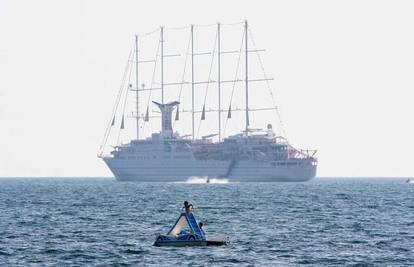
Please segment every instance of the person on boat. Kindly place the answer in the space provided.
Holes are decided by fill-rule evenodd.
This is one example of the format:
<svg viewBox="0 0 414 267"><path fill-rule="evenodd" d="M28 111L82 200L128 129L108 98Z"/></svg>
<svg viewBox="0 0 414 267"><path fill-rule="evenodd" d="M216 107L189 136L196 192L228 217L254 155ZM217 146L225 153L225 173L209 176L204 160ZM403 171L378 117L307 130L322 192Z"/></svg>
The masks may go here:
<svg viewBox="0 0 414 267"><path fill-rule="evenodd" d="M203 234L204 236L205 234L205 232L203 228L204 224L201 222L199 222L198 225L200 229Z"/></svg>
<svg viewBox="0 0 414 267"><path fill-rule="evenodd" d="M184 201L184 208L186 213L190 213L191 212L193 208L193 204L189 203L188 201Z"/></svg>

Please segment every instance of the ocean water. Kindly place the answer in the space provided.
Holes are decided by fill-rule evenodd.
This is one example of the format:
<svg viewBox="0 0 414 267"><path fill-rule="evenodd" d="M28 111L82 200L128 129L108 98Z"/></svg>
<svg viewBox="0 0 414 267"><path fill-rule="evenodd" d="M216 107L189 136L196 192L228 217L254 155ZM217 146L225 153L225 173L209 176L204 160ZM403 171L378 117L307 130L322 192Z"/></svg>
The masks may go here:
<svg viewBox="0 0 414 267"><path fill-rule="evenodd" d="M306 183L219 183L215 184L185 183L143 183L117 182L111 179L19 179L5 178L0 180L0 266L302 266L414 266L414 186L405 183L404 179L360 179L318 178ZM204 222L207 234L227 234L233 243L227 247L209 247L161 248L152 246L156 233L166 233L178 217L184 200L194 203L196 217Z"/></svg>

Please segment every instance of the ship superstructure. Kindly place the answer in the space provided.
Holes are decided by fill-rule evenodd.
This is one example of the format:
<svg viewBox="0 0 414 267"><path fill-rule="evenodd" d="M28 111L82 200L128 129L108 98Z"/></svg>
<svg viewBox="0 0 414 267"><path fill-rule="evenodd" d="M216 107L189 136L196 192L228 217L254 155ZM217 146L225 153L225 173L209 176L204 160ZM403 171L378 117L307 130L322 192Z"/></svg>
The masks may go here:
<svg viewBox="0 0 414 267"><path fill-rule="evenodd" d="M239 50L221 51L221 24L217 24L213 52L194 53L194 25L189 26L190 37L185 57L184 74L188 68L187 61L188 54L191 59L191 81L172 82L164 83L164 58L170 56L164 54L164 30L161 26L157 51L155 60L141 60L140 56L139 36L136 36L134 52L130 54L129 63L136 68L126 68L123 82L99 154L119 181L184 181L191 177L227 178L234 181L306 181L315 177L317 165L314 150L299 150L290 145L286 138L275 134L272 124L268 124L265 130L251 128L250 119L252 112L277 111L277 106L252 108L249 101L250 82L264 82L268 84L269 80L264 73L264 78L249 78L249 53L259 53L261 49L248 50L248 23L243 22L242 46ZM135 120L135 137L125 142L120 141L120 137L126 126L126 108L129 92L134 92L135 110L131 115ZM196 81L194 77L194 57L205 54L213 56L207 81ZM221 55L234 53L239 55L237 63L236 78L232 80L222 80ZM146 88L145 83L139 87L141 63L152 62L159 67L160 83L154 83L155 67L150 88ZM238 133L225 135L223 129L232 117L232 113L244 113L244 128ZM205 121L207 113L214 113L218 115L212 122L219 129L199 138L196 133L201 129L196 124L196 118L201 122ZM149 136L142 136L144 123L161 118L161 128L159 132L151 132ZM174 130L174 123L183 119L181 114L189 114L192 120L184 120L184 124L191 125L190 134L182 134ZM244 107L237 107L232 101L236 83L243 83ZM206 99L210 84L216 84L217 100L217 107L208 109ZM233 85L227 109L223 109L222 86L225 82ZM178 97L165 101L165 88L175 85L179 87ZM183 85L191 88L190 100L181 100ZM132 69L135 69L135 86L125 80L127 76L131 77ZM242 57L244 61L243 78L237 77ZM196 109L195 99L204 97L202 108ZM147 101L144 114L139 113L143 98ZM217 71L215 80L210 76L214 61ZM113 146L108 145L111 134L118 138ZM204 84L208 87L205 91L197 91L197 86ZM150 116L150 105L158 108ZM157 96L151 95L152 91L161 91ZM189 109L179 108L189 102ZM121 121L117 126L117 114ZM151 100L155 98L159 101Z"/></svg>

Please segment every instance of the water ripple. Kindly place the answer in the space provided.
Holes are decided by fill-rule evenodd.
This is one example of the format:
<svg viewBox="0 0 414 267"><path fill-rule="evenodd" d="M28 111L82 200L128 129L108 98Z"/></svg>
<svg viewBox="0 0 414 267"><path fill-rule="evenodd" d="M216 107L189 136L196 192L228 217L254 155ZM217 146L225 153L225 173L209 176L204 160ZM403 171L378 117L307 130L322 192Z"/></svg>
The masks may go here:
<svg viewBox="0 0 414 267"><path fill-rule="evenodd" d="M231 266L296 266L300 265L317 266L405 266L414 265L413 253L414 227L412 212L414 208L414 187L406 185L403 179L317 179L308 183L230 183L226 184L174 183L121 183L108 179L0 179L0 266ZM185 199L194 203L196 217L204 222L207 233L222 233L231 236L232 244L224 248L158 248L152 246L156 233L166 233L181 211L181 204Z"/></svg>

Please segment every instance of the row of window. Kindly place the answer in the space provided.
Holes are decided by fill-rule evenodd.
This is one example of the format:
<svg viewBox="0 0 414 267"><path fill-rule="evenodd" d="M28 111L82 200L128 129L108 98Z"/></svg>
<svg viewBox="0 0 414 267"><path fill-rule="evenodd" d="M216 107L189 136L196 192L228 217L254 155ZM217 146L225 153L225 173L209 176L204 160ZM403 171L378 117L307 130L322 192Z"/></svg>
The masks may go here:
<svg viewBox="0 0 414 267"><path fill-rule="evenodd" d="M127 160L125 159L132 160L137 160L135 159L144 160L148 160L152 158L148 156L141 156L137 157L133 156L128 156L127 158L123 156L120 156L116 159ZM155 157L156 156L152 157L155 158Z"/></svg>
<svg viewBox="0 0 414 267"><path fill-rule="evenodd" d="M132 156L125 157L123 156L119 156L118 159L123 160L127 160L125 159L132 160L137 160L135 159L142 160L146 160L155 159L158 157L154 156L153 157L145 156L136 156L138 157ZM177 159L191 159L191 157L189 156L175 156L172 158ZM165 159L171 159L171 157L169 156L163 156L160 158Z"/></svg>
<svg viewBox="0 0 414 267"><path fill-rule="evenodd" d="M298 165L310 165L313 163L309 162L271 162L271 165L274 166L282 166L289 165L287 166Z"/></svg>

